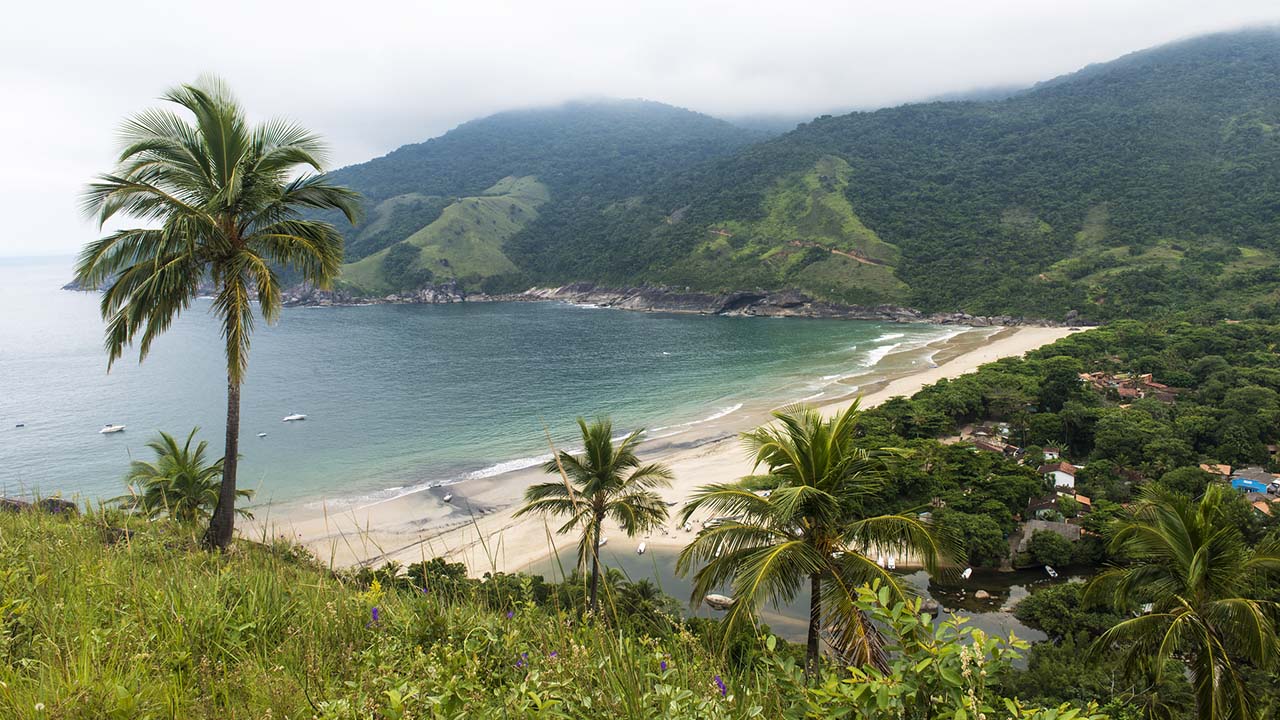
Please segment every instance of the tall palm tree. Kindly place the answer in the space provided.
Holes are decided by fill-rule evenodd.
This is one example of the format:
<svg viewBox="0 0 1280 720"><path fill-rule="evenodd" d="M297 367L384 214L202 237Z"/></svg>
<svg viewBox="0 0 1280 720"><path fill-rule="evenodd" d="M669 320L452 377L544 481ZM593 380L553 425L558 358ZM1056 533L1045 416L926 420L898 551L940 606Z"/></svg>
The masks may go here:
<svg viewBox="0 0 1280 720"><path fill-rule="evenodd" d="M1128 565L1111 569L1094 578L1086 592L1086 601L1106 601L1124 612L1137 611L1150 602L1150 611L1119 623L1097 638L1095 652L1117 647L1123 652L1125 668L1160 682L1170 663L1184 665L1192 684L1200 719L1254 718L1248 690L1241 677L1242 662L1267 670L1280 656L1277 621L1280 616L1280 603L1256 597L1268 574L1280 572L1280 539L1273 537L1250 549L1229 507L1239 500L1228 486L1211 485L1198 501L1152 486L1146 488L1128 518L1119 519L1109 547L1113 554L1133 560Z"/></svg>
<svg viewBox="0 0 1280 720"><path fill-rule="evenodd" d="M324 149L317 136L290 121L276 120L250 126L240 105L222 82L206 78L168 91L163 98L188 112L194 123L174 112L154 108L128 119L122 129L123 147L115 171L99 176L84 194L83 207L103 225L120 214L152 226L119 230L87 245L78 259L77 279L85 288L106 285L101 302L110 367L139 336L140 360L145 359L153 342L196 297L203 281L215 285L212 311L221 326L227 364L227 410L222 482L205 540L210 547L225 548L232 538L238 453L240 390L247 366L255 300L265 322L276 321L281 303L278 269L292 267L312 286L327 287L338 274L342 259L342 238L331 224L299 217L302 209L338 209L353 223L359 211L356 193L333 185L320 173Z"/></svg>
<svg viewBox="0 0 1280 720"><path fill-rule="evenodd" d="M570 517L557 532L561 534L576 530L581 532L577 562L580 569L590 566L589 603L592 614L598 612L599 552L602 524L607 518L616 522L628 537L660 527L667 520L667 507L654 489L668 486L673 474L662 464L642 464L634 452L643 435L643 430L634 431L615 446L612 423L607 419L599 419L589 424L580 417L578 421L584 449L581 457L562 451L543 466L547 474L561 474L563 481L534 485L525 492L526 505L516 512L517 517L532 513Z"/></svg>
<svg viewBox="0 0 1280 720"><path fill-rule="evenodd" d="M207 519L217 502L224 462L221 458L211 462L206 458L207 442L201 440L193 449L192 445L199 428L194 428L181 445L172 435L163 432L146 444L156 456L153 462L138 460L132 461L127 478L131 493L115 499L126 508L153 517L165 512L181 523L192 523ZM247 499L252 497L253 490L239 489L236 495ZM246 517L253 517L247 510L237 509L238 513Z"/></svg>
<svg viewBox="0 0 1280 720"><path fill-rule="evenodd" d="M856 448L858 403L826 420L814 409L794 406L774 413L777 422L742 435L753 456L756 468L767 467L767 473L746 478L740 483L704 485L682 510L682 523L704 509L724 518L701 532L680 554L676 570L682 575L701 564L694 576L694 602L728 582L736 599L726 619L726 633L754 617L761 602L791 602L806 582L811 592L806 667L811 676L818 670L820 633L825 625L832 633L832 644L849 664L884 664L879 634L855 606L857 587L879 578L895 596L904 597L908 591L872 557L884 553L917 558L932 572L945 550L925 522L907 514L871 516L863 509L887 490L887 452ZM768 493L750 488L773 487Z"/></svg>

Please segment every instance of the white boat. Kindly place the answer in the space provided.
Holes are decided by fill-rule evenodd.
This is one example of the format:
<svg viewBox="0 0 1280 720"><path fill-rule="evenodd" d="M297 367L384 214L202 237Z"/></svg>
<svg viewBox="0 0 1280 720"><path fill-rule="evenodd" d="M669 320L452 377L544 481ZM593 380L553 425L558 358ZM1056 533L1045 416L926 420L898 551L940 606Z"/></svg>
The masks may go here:
<svg viewBox="0 0 1280 720"><path fill-rule="evenodd" d="M606 545L608 541L608 537L601 537L598 543L597 547L602 547Z"/></svg>
<svg viewBox="0 0 1280 720"><path fill-rule="evenodd" d="M262 438L267 436L267 434L266 432L262 432L257 434L257 437Z"/></svg>
<svg viewBox="0 0 1280 720"><path fill-rule="evenodd" d="M887 569L892 570L896 570L896 557L890 556L887 561Z"/></svg>
<svg viewBox="0 0 1280 720"><path fill-rule="evenodd" d="M643 555L646 551L647 547L647 543L643 542L638 546L636 551L637 555Z"/></svg>
<svg viewBox="0 0 1280 720"><path fill-rule="evenodd" d="M110 434L122 432L126 429L125 425L106 424L99 432L102 434Z"/></svg>
<svg viewBox="0 0 1280 720"><path fill-rule="evenodd" d="M285 416L282 420L282 422L286 422L303 421L307 419L307 415L303 414L290 414L292 415Z"/></svg>
<svg viewBox="0 0 1280 720"><path fill-rule="evenodd" d="M734 603L734 599L720 594L709 594L704 597L704 602L713 609L722 611L730 608Z"/></svg>
<svg viewBox="0 0 1280 720"><path fill-rule="evenodd" d="M445 494L441 500L445 503L450 503L453 498L453 494L449 493L450 494Z"/></svg>
<svg viewBox="0 0 1280 720"><path fill-rule="evenodd" d="M972 576L973 572L973 567L967 567L960 575L961 578L967 580Z"/></svg>
<svg viewBox="0 0 1280 720"><path fill-rule="evenodd" d="M1050 566L1045 565L1045 570L1048 575L1052 578L1057 578L1059 574L1055 569Z"/></svg>

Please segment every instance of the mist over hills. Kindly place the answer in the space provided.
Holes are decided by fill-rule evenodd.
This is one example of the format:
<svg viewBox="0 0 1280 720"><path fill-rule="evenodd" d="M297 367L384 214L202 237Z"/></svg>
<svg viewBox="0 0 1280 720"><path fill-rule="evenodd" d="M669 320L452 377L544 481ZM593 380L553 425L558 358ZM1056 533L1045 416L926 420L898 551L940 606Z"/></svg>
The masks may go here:
<svg viewBox="0 0 1280 720"><path fill-rule="evenodd" d="M449 134L333 174L369 198L370 216L348 236L350 261L408 242L386 269L400 284L458 279L477 290L519 289L536 283L664 284L706 290L795 288L828 301L905 304L924 309L1057 317L1072 308L1096 319L1202 306L1215 314L1273 313L1280 299L1280 36L1275 30L1251 30L1200 37L1134 53L1049 80L999 100L931 102L820 118L773 137L706 116L646 101L578 102L552 109L512 111L462 125ZM524 187L523 201L508 206L506 219L483 214L424 233L459 199L483 197L507 177ZM449 243L474 249L478 237L502 255L503 261L470 265ZM397 289L381 272L361 274L358 288L378 293ZM535 182L537 203L513 217Z"/></svg>

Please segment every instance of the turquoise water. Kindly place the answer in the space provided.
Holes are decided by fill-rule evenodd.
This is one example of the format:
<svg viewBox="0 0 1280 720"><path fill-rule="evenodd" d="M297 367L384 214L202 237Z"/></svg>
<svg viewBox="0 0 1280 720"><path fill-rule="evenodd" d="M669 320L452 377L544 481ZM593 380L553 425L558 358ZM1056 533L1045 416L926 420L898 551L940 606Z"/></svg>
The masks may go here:
<svg viewBox="0 0 1280 720"><path fill-rule="evenodd" d="M278 325L257 328L243 400L241 485L258 489L258 501L378 497L428 483L450 482L530 465L545 449L544 426L557 441L572 446L574 417L609 413L620 431L646 426L654 436L686 432L707 418L745 413L804 398L823 400L850 389L836 381L893 364L927 362L926 355L889 354L956 333L954 328L860 322L666 315L583 308L553 303L474 303L458 305L285 309ZM160 429L179 434L199 425L215 456L221 453L225 386L220 339L206 299L197 301L157 343L145 363L126 355L108 375L96 295L59 290L70 277L71 260L0 261L0 490L9 494L40 492L95 498L118 495L130 458L148 457L144 443ZM127 425L124 433L102 436L97 430L107 423ZM282 423L282 416L305 412L306 422Z"/></svg>

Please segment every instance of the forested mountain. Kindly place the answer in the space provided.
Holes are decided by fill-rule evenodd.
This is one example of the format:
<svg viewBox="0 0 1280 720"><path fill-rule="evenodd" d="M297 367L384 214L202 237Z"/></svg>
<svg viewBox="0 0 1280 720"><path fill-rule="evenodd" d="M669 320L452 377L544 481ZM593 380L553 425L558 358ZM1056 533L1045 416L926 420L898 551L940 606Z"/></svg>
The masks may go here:
<svg viewBox="0 0 1280 720"><path fill-rule="evenodd" d="M504 176L533 177L549 191L536 216L501 241L504 255L516 269L496 285L514 287L582 280L611 284L663 284L709 290L796 288L824 299L861 303L894 302L926 309L1057 317L1072 308L1096 319L1192 308L1220 315L1277 312L1280 246L1280 32L1254 30L1196 38L1136 53L1048 81L1004 99L981 102L934 102L816 119L788 133L748 145L750 133L704 117L649 103L591 105L502 115L465 125L446 136L335 174L376 203L399 197L393 210L378 206L348 246L353 260L404 239L436 219L452 197L481 194Z"/></svg>
<svg viewBox="0 0 1280 720"><path fill-rule="evenodd" d="M555 107L504 112L463 124L438 138L400 148L386 156L333 172L333 179L364 194L366 215L361 224L346 233L347 262L356 262L408 240L410 244L392 256L403 260L413 254L413 248L426 248L430 262L414 258L417 268L398 265L387 279L369 261L347 276L361 289L380 292L435 278L456 278L474 282L511 276L518 285L525 277L500 253L503 241L538 218L532 207L539 205L554 215L585 207L587 212L602 213L612 204L636 197L673 171L726 155L768 134L743 128L707 116L654 102L635 100L601 100L569 103ZM536 197L514 205L478 199L502 194L494 186L519 180L524 189L537 182ZM468 264L476 243L489 246L480 263ZM499 204L502 215L466 212L466 202L494 211Z"/></svg>

